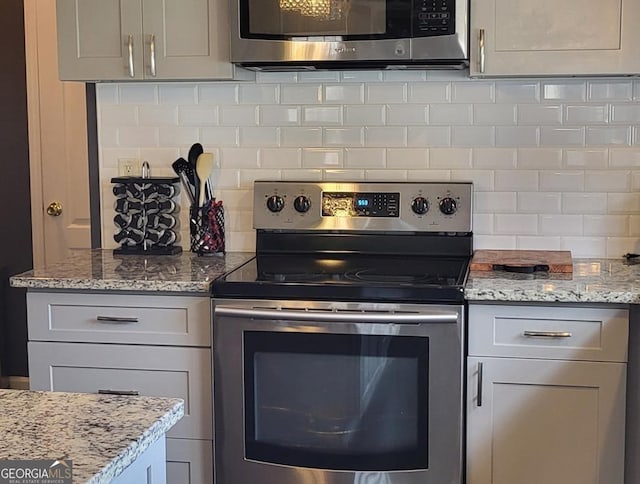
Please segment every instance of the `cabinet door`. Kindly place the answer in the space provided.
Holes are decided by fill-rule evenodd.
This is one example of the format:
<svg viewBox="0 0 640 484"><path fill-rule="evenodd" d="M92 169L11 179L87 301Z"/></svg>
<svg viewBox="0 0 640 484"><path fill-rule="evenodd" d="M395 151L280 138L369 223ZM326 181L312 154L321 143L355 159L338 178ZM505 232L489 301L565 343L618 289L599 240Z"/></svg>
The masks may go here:
<svg viewBox="0 0 640 484"><path fill-rule="evenodd" d="M143 78L143 71L142 0L57 0L56 8L57 24L59 76L61 80L122 80Z"/></svg>
<svg viewBox="0 0 640 484"><path fill-rule="evenodd" d="M640 72L640 58L637 54L637 47L640 42L640 3L636 0L471 0L471 60L470 73L477 76L490 75L632 74ZM484 68L483 70L480 40L482 30L484 34Z"/></svg>
<svg viewBox="0 0 640 484"><path fill-rule="evenodd" d="M185 416L168 432L167 437L212 440L213 431L212 388L212 362L210 349L101 344L28 342L30 389L37 390L94 393L101 391L132 392L147 396L174 397L185 399Z"/></svg>
<svg viewBox="0 0 640 484"><path fill-rule="evenodd" d="M213 457L212 440L174 439L168 437L166 445L167 462L166 466L167 470L167 484L209 484L213 483Z"/></svg>
<svg viewBox="0 0 640 484"><path fill-rule="evenodd" d="M175 79L226 78L232 77L232 67L229 61L229 48L228 9L227 2L220 0L191 0L187 2L183 0L143 0L143 24L145 51L145 78Z"/></svg>
<svg viewBox="0 0 640 484"><path fill-rule="evenodd" d="M468 358L467 379L467 410L468 414L467 445L467 484L623 484L624 462L626 366L621 363L579 362L505 358Z"/></svg>

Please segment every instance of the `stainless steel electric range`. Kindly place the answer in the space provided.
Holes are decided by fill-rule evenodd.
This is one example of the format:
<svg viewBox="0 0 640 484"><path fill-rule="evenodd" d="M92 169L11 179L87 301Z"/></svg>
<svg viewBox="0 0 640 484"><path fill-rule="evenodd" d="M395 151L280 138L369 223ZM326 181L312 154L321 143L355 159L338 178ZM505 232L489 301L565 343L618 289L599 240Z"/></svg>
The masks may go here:
<svg viewBox="0 0 640 484"><path fill-rule="evenodd" d="M257 483L272 484L460 484L462 480L463 415L462 379L465 314L463 291L472 252L472 187L471 183L285 182L256 181L254 188L254 223L257 233L256 258L212 284L214 327L215 474L217 484Z"/></svg>

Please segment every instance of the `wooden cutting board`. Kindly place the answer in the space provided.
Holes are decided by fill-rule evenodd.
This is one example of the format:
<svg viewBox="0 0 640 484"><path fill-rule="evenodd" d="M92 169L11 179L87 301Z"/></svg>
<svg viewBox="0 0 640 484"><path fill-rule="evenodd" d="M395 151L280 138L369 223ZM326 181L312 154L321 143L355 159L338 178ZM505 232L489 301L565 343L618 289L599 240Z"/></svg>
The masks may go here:
<svg viewBox="0 0 640 484"><path fill-rule="evenodd" d="M571 273L573 270L571 251L522 250L476 250L472 259L470 269L474 271L484 271L503 270L511 272L523 272L528 273L541 271L552 273Z"/></svg>

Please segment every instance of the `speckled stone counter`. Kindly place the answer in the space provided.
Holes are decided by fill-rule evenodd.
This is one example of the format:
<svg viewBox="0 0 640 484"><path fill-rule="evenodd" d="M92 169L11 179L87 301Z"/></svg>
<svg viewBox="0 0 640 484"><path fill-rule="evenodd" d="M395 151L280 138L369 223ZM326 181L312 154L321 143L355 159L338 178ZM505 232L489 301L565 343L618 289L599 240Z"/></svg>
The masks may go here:
<svg viewBox="0 0 640 484"><path fill-rule="evenodd" d="M609 303L614 304L640 304L640 264L619 259L574 259L573 274L547 274L543 273L527 274L510 273L502 271L471 271L465 290L465 297L470 301L548 302Z"/></svg>
<svg viewBox="0 0 640 484"><path fill-rule="evenodd" d="M159 439L184 415L184 402L179 399L51 392L41 392L10 390L0 390L0 460L71 459L73 463L73 482L94 484L109 483L142 454L148 447Z"/></svg>
<svg viewBox="0 0 640 484"><path fill-rule="evenodd" d="M151 291L187 293L209 293L210 285L213 280L245 263L253 257L254 253L231 253L209 256L198 256L189 252L171 256L113 255L112 250L74 250L68 258L61 262L13 276L10 280L12 286L36 289Z"/></svg>

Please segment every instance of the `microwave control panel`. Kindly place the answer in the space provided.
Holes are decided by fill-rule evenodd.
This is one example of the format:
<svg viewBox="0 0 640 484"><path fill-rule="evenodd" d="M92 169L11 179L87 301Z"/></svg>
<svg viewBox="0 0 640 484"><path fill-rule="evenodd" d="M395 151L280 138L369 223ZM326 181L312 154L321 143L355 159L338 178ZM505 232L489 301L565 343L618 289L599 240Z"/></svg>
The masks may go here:
<svg viewBox="0 0 640 484"><path fill-rule="evenodd" d="M455 34L455 0L416 0L413 4L414 13L413 18L413 33L415 37L446 35L451 35Z"/></svg>

